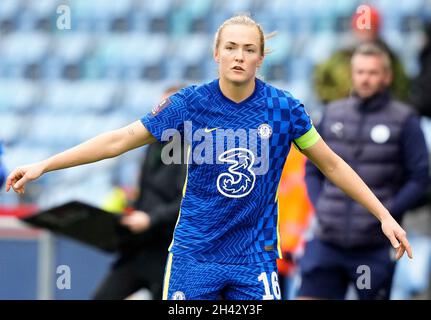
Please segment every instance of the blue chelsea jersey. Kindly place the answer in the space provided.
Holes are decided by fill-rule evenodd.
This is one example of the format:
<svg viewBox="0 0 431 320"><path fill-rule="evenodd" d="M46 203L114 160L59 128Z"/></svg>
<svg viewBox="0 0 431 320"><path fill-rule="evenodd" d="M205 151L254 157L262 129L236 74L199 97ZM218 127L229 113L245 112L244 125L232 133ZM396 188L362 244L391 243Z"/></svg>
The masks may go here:
<svg viewBox="0 0 431 320"><path fill-rule="evenodd" d="M278 229L278 216L277 191L284 164L292 143L299 148L309 147L318 141L318 135L303 105L286 91L280 90L256 78L255 91L250 97L240 103L235 103L221 93L218 79L203 85L186 87L156 106L150 113L141 119L142 123L152 135L160 141L165 141L177 134L181 137L187 150L188 170L181 207L172 243L169 249L173 254L189 255L199 260L239 264L272 260L280 256Z"/></svg>

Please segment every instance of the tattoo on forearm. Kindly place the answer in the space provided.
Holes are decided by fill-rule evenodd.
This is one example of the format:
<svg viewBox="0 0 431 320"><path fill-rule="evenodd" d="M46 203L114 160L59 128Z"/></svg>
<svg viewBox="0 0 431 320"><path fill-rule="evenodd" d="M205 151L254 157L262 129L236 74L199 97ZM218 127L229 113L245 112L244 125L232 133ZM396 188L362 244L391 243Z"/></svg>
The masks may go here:
<svg viewBox="0 0 431 320"><path fill-rule="evenodd" d="M128 128L128 131L129 135L133 136L135 133L133 129L134 128Z"/></svg>

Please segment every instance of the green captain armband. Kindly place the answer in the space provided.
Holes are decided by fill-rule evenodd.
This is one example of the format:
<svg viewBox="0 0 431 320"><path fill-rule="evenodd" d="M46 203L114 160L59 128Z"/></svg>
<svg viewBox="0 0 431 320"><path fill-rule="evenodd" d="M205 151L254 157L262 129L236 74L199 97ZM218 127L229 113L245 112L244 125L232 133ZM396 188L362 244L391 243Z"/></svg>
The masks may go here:
<svg viewBox="0 0 431 320"><path fill-rule="evenodd" d="M293 141L294 145L298 150L302 150L310 147L314 145L320 138L321 137L313 125L310 130L300 137L296 139Z"/></svg>

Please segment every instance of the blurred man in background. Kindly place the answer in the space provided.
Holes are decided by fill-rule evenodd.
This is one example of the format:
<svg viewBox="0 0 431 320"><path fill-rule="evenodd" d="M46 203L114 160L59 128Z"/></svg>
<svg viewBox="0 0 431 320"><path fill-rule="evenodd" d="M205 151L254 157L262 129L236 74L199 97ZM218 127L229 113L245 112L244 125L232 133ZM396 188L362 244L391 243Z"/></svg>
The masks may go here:
<svg viewBox="0 0 431 320"><path fill-rule="evenodd" d="M352 97L334 102L328 106L318 129L321 135L332 149L354 168L399 223L404 213L420 202L426 191L428 184L428 155L425 141L418 118L410 107L392 99L388 89L392 79L390 59L386 52L374 44L364 44L355 51L351 62L354 93ZM359 299L388 299L390 292L395 263L392 250L381 236L379 223L370 218L368 213L348 198L322 175L309 161L306 170L306 181L309 195L315 208L318 224L314 239L307 244L301 263L301 275L302 281L299 296L303 298L344 299L349 283L356 283L363 270L370 270L369 287L366 281L364 287L357 287Z"/></svg>
<svg viewBox="0 0 431 320"><path fill-rule="evenodd" d="M2 187L6 178L6 170L2 162L3 147L2 142L1 140L0 143L0 188Z"/></svg>
<svg viewBox="0 0 431 320"><path fill-rule="evenodd" d="M408 97L409 81L402 64L396 55L380 37L381 18L379 12L374 7L368 6L369 10L369 26L364 25L361 19L363 18L361 14L355 13L352 18L351 25L352 29L353 43L337 51L331 55L329 59L317 66L314 73L314 86L320 100L325 104L349 96L352 88L351 78L350 61L355 48L362 43L372 43L379 46L389 54L391 61L393 80L390 86L391 93L398 99L402 101L407 101Z"/></svg>
<svg viewBox="0 0 431 320"><path fill-rule="evenodd" d="M119 256L112 269L99 286L94 296L95 299L113 300L124 299L139 290L144 288L150 291L153 299L161 299L164 268L166 261L166 253L171 240L182 197L182 188L184 183L186 171L185 164L163 164L161 156L164 145L157 142L149 145L142 165L139 182L139 193L134 206L135 210L123 216L121 223L132 231L129 240L124 242L120 251ZM166 90L162 99L163 100L179 90L182 86L173 86Z"/></svg>
<svg viewBox="0 0 431 320"><path fill-rule="evenodd" d="M410 96L410 100L415 108L416 108L421 115L431 118L431 22L429 22L425 29L426 42L424 47L420 53L419 58L420 71L416 78L412 81L412 88Z"/></svg>

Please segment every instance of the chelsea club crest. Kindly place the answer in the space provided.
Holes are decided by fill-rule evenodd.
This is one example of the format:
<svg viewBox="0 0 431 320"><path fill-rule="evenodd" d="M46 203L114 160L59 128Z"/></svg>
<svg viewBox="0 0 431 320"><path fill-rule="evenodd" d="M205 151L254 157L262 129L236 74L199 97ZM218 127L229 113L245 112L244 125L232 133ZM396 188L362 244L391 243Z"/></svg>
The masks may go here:
<svg viewBox="0 0 431 320"><path fill-rule="evenodd" d="M264 123L260 125L257 130L258 130L258 134L261 139L268 139L270 138L272 134L272 130L271 126L265 123Z"/></svg>

